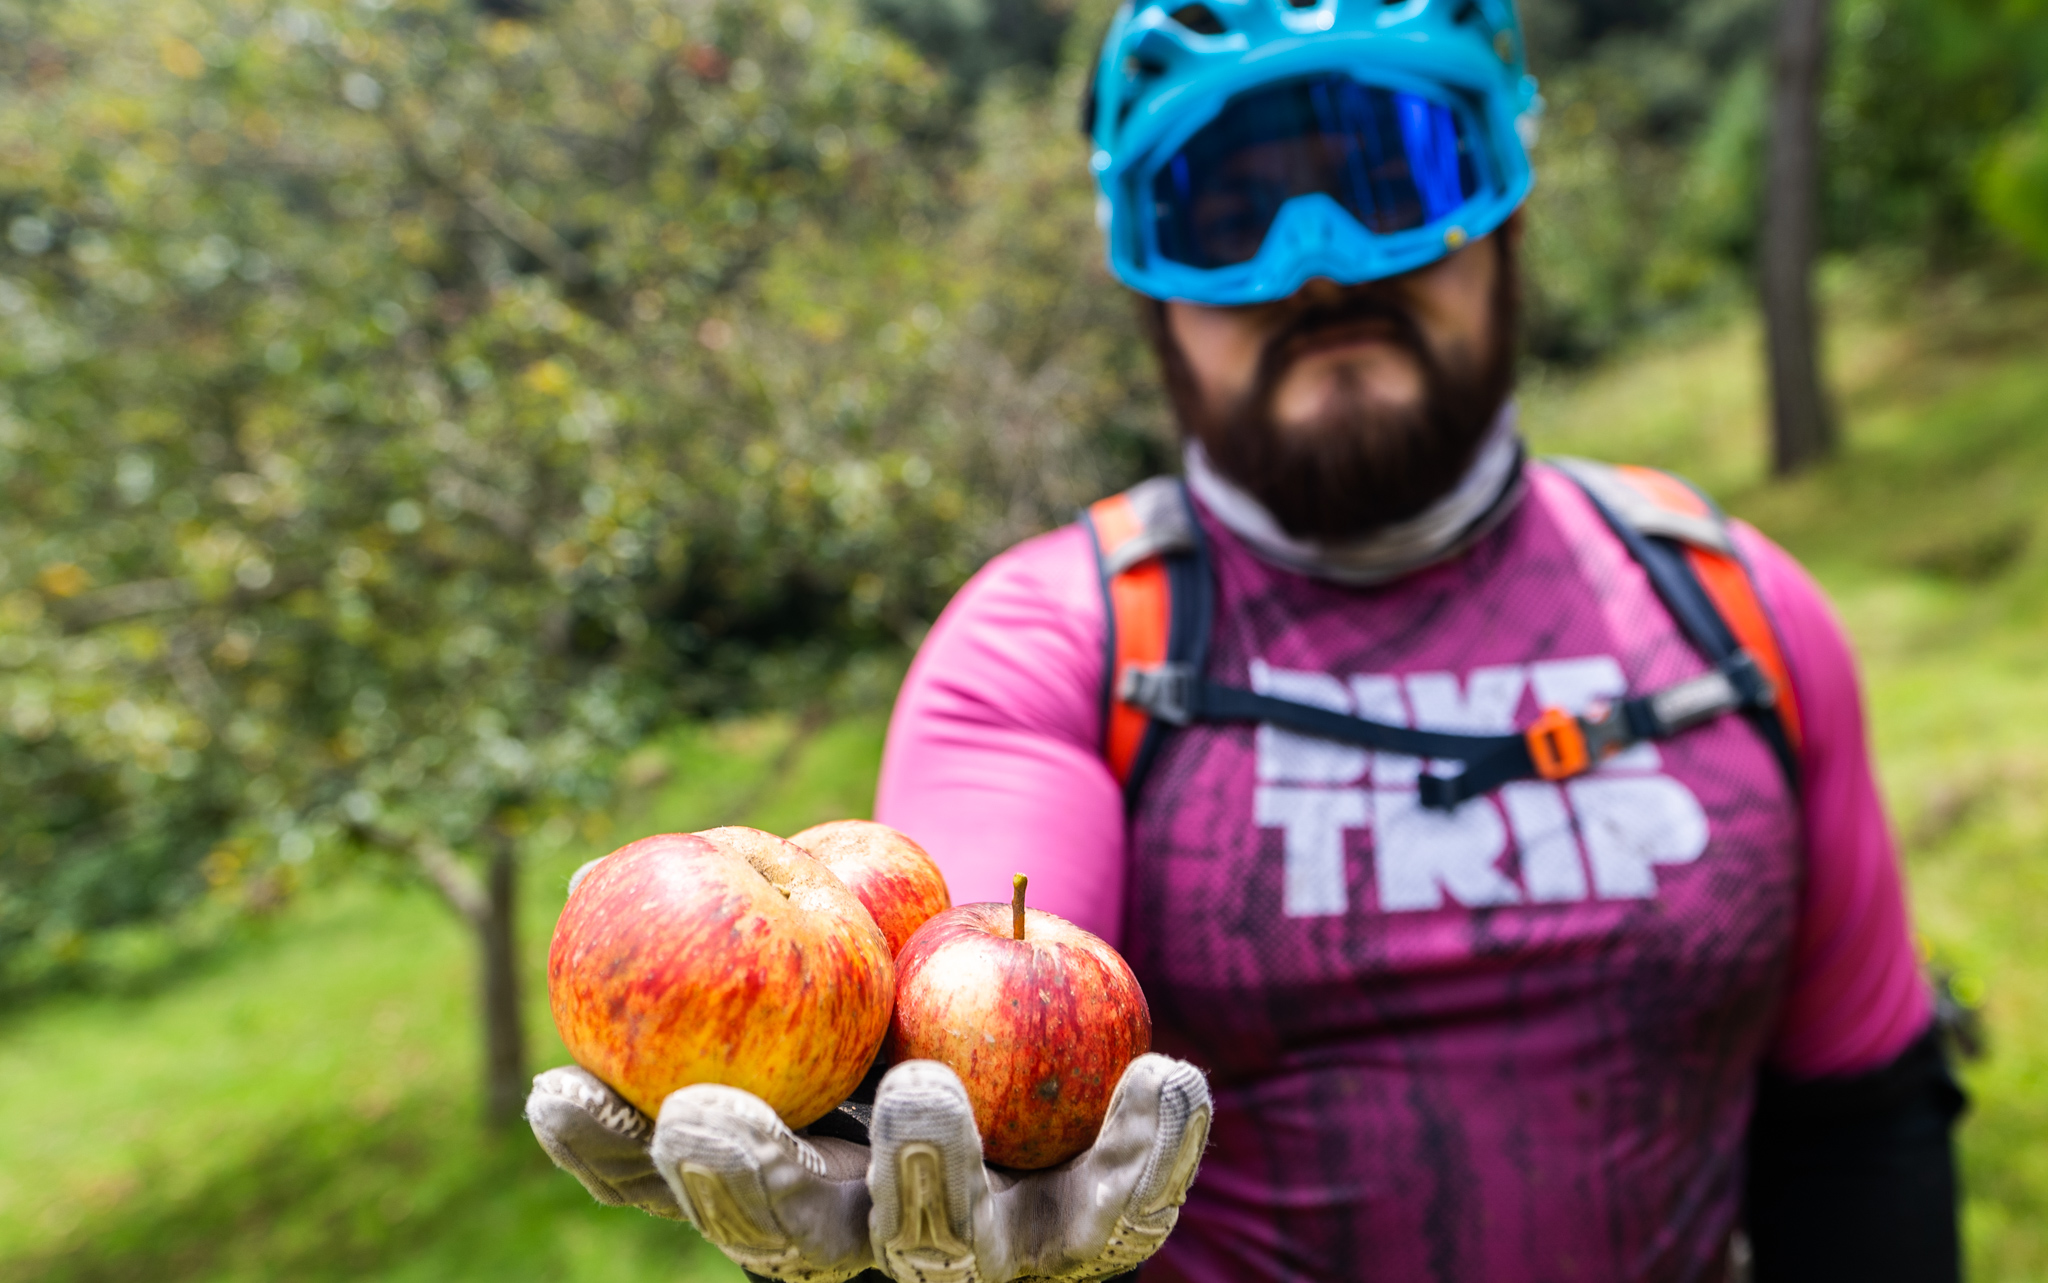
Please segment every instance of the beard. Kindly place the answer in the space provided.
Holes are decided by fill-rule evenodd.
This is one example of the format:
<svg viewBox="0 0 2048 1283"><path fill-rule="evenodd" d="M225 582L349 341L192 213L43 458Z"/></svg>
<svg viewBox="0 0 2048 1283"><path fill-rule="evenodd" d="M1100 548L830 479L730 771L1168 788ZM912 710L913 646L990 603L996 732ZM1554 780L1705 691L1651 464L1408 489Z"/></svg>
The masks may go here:
<svg viewBox="0 0 2048 1283"><path fill-rule="evenodd" d="M1252 388L1234 404L1208 406L1166 321L1164 304L1147 299L1145 321L1182 434L1199 442L1215 469L1256 499L1291 537L1323 543L1349 542L1418 516L1454 489L1463 478L1512 389L1520 288L1510 236L1495 235L1498 256L1486 353L1438 352L1396 294L1364 285L1350 290L1335 304L1303 310L1266 343ZM1274 413L1280 385L1309 344L1337 327L1370 325L1415 361L1422 377L1422 395L1408 406L1391 406L1371 398L1354 370L1338 370L1336 386L1312 420L1282 425Z"/></svg>

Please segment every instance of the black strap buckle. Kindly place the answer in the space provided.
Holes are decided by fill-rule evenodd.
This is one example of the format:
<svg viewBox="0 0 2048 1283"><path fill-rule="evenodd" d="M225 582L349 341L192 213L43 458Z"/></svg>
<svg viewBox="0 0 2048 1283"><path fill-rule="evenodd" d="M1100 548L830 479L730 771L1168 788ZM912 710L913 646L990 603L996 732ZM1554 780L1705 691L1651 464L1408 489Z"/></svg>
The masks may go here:
<svg viewBox="0 0 2048 1283"><path fill-rule="evenodd" d="M1191 664L1166 663L1150 668L1126 667L1120 675L1117 691L1118 699L1145 712L1161 721L1177 726L1189 726L1194 716L1195 678Z"/></svg>

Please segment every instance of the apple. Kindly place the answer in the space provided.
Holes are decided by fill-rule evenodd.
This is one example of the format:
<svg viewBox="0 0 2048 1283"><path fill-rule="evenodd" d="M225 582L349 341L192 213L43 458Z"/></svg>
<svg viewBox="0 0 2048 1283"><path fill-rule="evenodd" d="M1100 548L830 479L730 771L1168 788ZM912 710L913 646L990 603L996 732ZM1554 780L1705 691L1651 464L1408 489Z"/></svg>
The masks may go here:
<svg viewBox="0 0 2048 1283"><path fill-rule="evenodd" d="M971 903L937 915L916 932L898 956L898 987L890 1037L893 1060L938 1060L956 1071L966 1089L989 1163L1034 1170L1059 1163L1093 1144L1125 1066L1150 1049L1151 1021L1143 992L1125 960L1102 939L1056 915L1025 908L1020 874L1013 903Z"/></svg>
<svg viewBox="0 0 2048 1283"><path fill-rule="evenodd" d="M548 958L549 997L558 1031L574 1059L650 1116L675 1089L697 1083L724 1083L759 1095L791 1128L805 1126L828 1112L858 1085L887 1032L896 975L887 939L855 895L823 864L787 841L750 828L722 828L691 835L665 834L636 841L598 862L573 889L557 923Z"/></svg>
<svg viewBox="0 0 2048 1283"><path fill-rule="evenodd" d="M872 821L848 819L816 825L792 836L789 841L819 859L853 891L884 931L893 956L928 919L952 906L944 877L934 860L921 846L896 829Z"/></svg>

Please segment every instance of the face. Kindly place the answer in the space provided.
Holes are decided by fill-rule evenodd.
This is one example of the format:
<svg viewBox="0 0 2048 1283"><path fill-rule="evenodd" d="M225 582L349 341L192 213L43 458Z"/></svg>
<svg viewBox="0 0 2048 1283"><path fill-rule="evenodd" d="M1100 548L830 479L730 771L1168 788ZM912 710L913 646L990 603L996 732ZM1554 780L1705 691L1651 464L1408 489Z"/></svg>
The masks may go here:
<svg viewBox="0 0 2048 1283"><path fill-rule="evenodd" d="M1299 537L1342 540L1415 516L1458 483L1510 389L1515 305L1514 254L1518 220L1414 273L1346 288L1318 278L1285 300L1236 308L1166 302L1155 337L1177 413L1220 470L1263 502L1285 529Z"/></svg>

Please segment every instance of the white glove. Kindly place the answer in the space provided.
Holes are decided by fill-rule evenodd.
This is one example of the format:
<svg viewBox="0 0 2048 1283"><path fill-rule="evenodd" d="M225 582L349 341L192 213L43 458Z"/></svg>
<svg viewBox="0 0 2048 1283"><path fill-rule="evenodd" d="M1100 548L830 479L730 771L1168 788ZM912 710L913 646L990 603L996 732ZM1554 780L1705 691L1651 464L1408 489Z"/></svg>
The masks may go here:
<svg viewBox="0 0 2048 1283"><path fill-rule="evenodd" d="M664 1101L651 1146L652 1163L697 1231L748 1272L794 1283L841 1283L875 1264L867 1233L870 1199L865 1183L869 1148L843 1139L797 1136L764 1100L738 1088L698 1084L673 1093Z"/></svg>
<svg viewBox="0 0 2048 1283"><path fill-rule="evenodd" d="M524 1111L536 1137L555 1164L574 1175L599 1202L611 1206L633 1206L664 1219L682 1220L685 1216L648 1157L647 1146L655 1129L649 1119L587 1071L575 1065L549 1070L537 1076Z"/></svg>
<svg viewBox="0 0 2048 1283"><path fill-rule="evenodd" d="M1017 1278L1096 1280L1128 1270L1154 1253L1175 1223L1207 1139L1211 1107L1206 1082L1192 1065L1147 1054L1126 1069L1094 1147L1052 1169L1026 1173L985 1166L965 1090L951 1070L928 1060L897 1065L881 1081L872 1115L872 1148L846 1140L792 1133L760 1099L734 1088L706 1085L685 1088L669 1096L644 1150L645 1118L580 1069L553 1070L537 1079L527 1113L544 1148L604 1203L637 1205L657 1215L683 1216L746 1271L795 1283L839 1283L870 1267L909 1283L1004 1283ZM670 1198L654 1195L649 1180L664 1182Z"/></svg>
<svg viewBox="0 0 2048 1283"><path fill-rule="evenodd" d="M932 1061L910 1061L892 1068L880 1083L871 1126L869 1229L879 1267L892 1278L920 1283L1002 1283L1022 1277L1068 1280L1095 1280L1128 1271L1156 1252L1174 1226L1207 1139L1212 1105L1205 1079L1191 1064L1150 1053L1132 1062L1119 1082L1095 1145L1065 1163L1040 1172L1018 1172L985 1166L965 1089L951 1069Z"/></svg>
<svg viewBox="0 0 2048 1283"><path fill-rule="evenodd" d="M658 1217L689 1222L744 1269L778 1278L829 1283L852 1277L873 1263L868 1244L867 1146L840 1139L797 1137L760 1098L734 1088L701 1084L674 1092L664 1103L659 1126L581 1067L565 1066L538 1075L525 1112L539 1143L558 1166L574 1175L601 1204L636 1207Z"/></svg>

